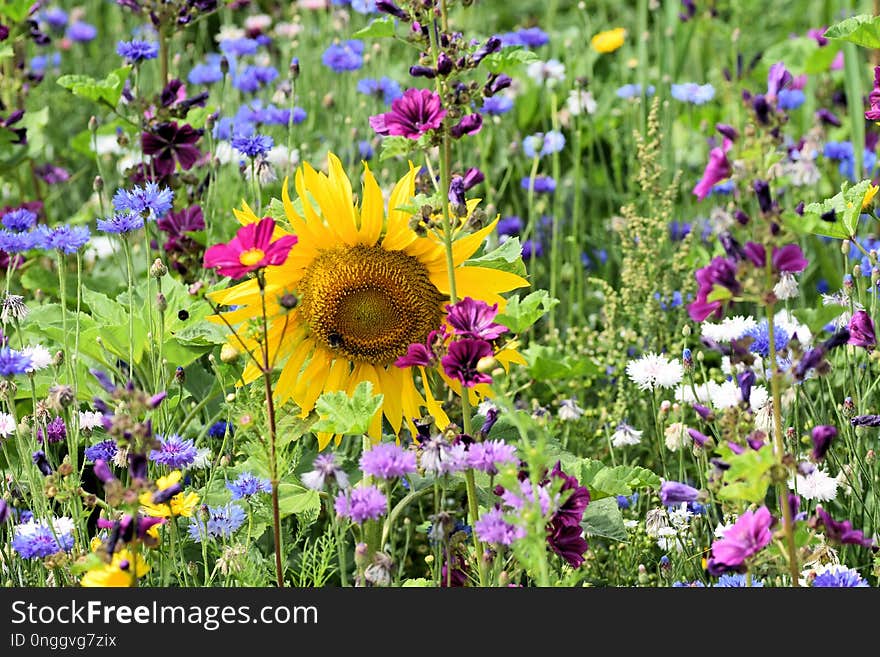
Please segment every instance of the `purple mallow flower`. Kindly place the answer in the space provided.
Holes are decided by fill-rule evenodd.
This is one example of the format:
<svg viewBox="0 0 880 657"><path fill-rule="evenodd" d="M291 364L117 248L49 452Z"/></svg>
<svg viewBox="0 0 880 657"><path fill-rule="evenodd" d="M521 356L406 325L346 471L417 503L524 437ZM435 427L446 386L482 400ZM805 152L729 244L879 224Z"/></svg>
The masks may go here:
<svg viewBox="0 0 880 657"><path fill-rule="evenodd" d="M416 472L416 456L414 452L402 448L394 443L379 443L361 455L359 464L361 469L366 475L386 480L405 476Z"/></svg>
<svg viewBox="0 0 880 657"><path fill-rule="evenodd" d="M456 303L445 307L448 314L446 319L452 327L455 334L469 338L491 341L508 331L507 327L493 321L497 313L498 307L497 303L491 306L480 300L475 300L470 297L466 297Z"/></svg>
<svg viewBox="0 0 880 657"><path fill-rule="evenodd" d="M741 286L737 279L737 265L732 259L717 256L707 266L695 271L695 277L698 283L698 290L696 299L687 308L692 321L701 322L713 314L717 319L722 313L723 301L719 300L710 301L708 297L712 294L716 286L728 289L733 296L741 292Z"/></svg>
<svg viewBox="0 0 880 657"><path fill-rule="evenodd" d="M830 540L842 544L851 544L869 548L873 546L873 539L864 536L862 530L855 530L852 526L851 522L847 520L841 521L835 521L821 506L817 506L816 511L817 515L817 519L824 527L826 537Z"/></svg>
<svg viewBox="0 0 880 657"><path fill-rule="evenodd" d="M710 159L704 171L703 176L693 189L693 194L701 200L708 196L716 184L729 177L732 172L732 168L727 158L727 154L732 144L731 140L725 138L722 147L715 147L710 152Z"/></svg>
<svg viewBox="0 0 880 657"><path fill-rule="evenodd" d="M441 364L447 376L458 380L466 387L472 387L484 383L491 383L491 376L478 370L480 361L484 358L489 358L493 356L493 349L490 343L481 339L463 338L451 343L447 354L441 358Z"/></svg>
<svg viewBox="0 0 880 657"><path fill-rule="evenodd" d="M834 426L826 425L822 425L814 428L811 433L811 437L813 445L812 456L813 460L817 462L823 460L838 432Z"/></svg>
<svg viewBox="0 0 880 657"><path fill-rule="evenodd" d="M391 111L387 113L371 116L369 120L372 127L379 135L403 136L410 139L417 139L430 130L439 128L446 114L446 110L442 108L440 96L426 89L408 89L401 97L394 100L391 104Z"/></svg>
<svg viewBox="0 0 880 657"><path fill-rule="evenodd" d="M376 520L384 515L387 509L387 499L380 489L374 486L364 486L347 491L341 491L335 499L334 506L337 516L350 519L356 523L361 524L368 520Z"/></svg>
<svg viewBox="0 0 880 657"><path fill-rule="evenodd" d="M848 344L863 347L869 350L873 349L877 344L874 324L869 314L863 310L857 310L851 317L848 327L850 334Z"/></svg>
<svg viewBox="0 0 880 657"><path fill-rule="evenodd" d="M741 515L734 525L725 532L724 537L713 542L712 547L712 556L709 561L709 571L713 574L720 574L729 570L736 570L742 567L747 559L759 552L770 543L772 536L770 528L773 523L773 518L766 506L754 511L747 511Z"/></svg>
<svg viewBox="0 0 880 657"><path fill-rule="evenodd" d="M171 469L177 469L186 467L192 464L195 460L197 455L197 451L193 440L187 440L176 434L173 434L166 438L160 436L160 448L156 450L151 450L149 458L151 460L164 465Z"/></svg>

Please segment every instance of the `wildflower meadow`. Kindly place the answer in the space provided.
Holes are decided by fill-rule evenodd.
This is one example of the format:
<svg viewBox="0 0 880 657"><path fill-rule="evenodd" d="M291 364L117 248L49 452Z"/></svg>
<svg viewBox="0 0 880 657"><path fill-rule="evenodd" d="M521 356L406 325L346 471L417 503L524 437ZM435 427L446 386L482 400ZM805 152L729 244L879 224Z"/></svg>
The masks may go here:
<svg viewBox="0 0 880 657"><path fill-rule="evenodd" d="M503 587L877 587L880 583L880 363L876 323L880 317L880 197L880 7L869 1L649 0L0 0L0 586L5 587Z"/></svg>

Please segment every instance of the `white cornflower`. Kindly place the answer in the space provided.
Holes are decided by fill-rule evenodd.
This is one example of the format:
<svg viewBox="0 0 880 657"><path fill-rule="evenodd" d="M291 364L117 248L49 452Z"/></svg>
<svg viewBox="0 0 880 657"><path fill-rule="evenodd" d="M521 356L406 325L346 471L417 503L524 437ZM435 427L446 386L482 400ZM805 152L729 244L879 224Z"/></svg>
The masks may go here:
<svg viewBox="0 0 880 657"><path fill-rule="evenodd" d="M565 66L559 61L555 59L551 59L545 62L543 61L537 61L528 65L527 70L527 75L539 84L545 84L549 87L553 87L559 82L565 79Z"/></svg>
<svg viewBox="0 0 880 657"><path fill-rule="evenodd" d="M669 425L664 432L665 438L665 445L669 450L674 452L690 444L691 439L686 426L682 423L677 422Z"/></svg>
<svg viewBox="0 0 880 657"><path fill-rule="evenodd" d="M190 466L191 469L203 469L208 468L211 464L211 450L208 448L199 448L197 450L195 458L193 462Z"/></svg>
<svg viewBox="0 0 880 657"><path fill-rule="evenodd" d="M808 500L830 501L835 499L837 495L838 481L823 470L817 468L805 476L798 474L796 476L797 492L804 498ZM789 481L789 486L792 487L794 482Z"/></svg>
<svg viewBox="0 0 880 657"><path fill-rule="evenodd" d="M498 409L496 405L490 400L484 400L478 405L477 410L478 414L483 416L487 416L489 412L493 410L497 411Z"/></svg>
<svg viewBox="0 0 880 657"><path fill-rule="evenodd" d="M561 421L575 421L584 415L584 410L578 406L576 400L572 399L561 400L558 412L558 416Z"/></svg>
<svg viewBox="0 0 880 657"><path fill-rule="evenodd" d="M684 372L682 364L677 360L668 359L663 356L653 353L649 353L644 356L627 364L626 371L630 379L637 384L641 390L653 390L657 388L672 388L676 386L682 381Z"/></svg>
<svg viewBox="0 0 880 657"><path fill-rule="evenodd" d="M25 318L29 311L22 296L13 294L8 294L3 298L2 305L2 311L0 311L0 319L2 319L3 323L7 323L11 320L21 320Z"/></svg>
<svg viewBox="0 0 880 657"><path fill-rule="evenodd" d="M96 411L80 411L79 416L79 420L80 428L88 430L93 430L97 428L103 428L103 415Z"/></svg>
<svg viewBox="0 0 880 657"><path fill-rule="evenodd" d="M781 310L774 315L774 325L783 328L791 338L797 337L798 341L803 345L811 344L812 338L812 333L808 327L800 322L787 310Z"/></svg>
<svg viewBox="0 0 880 657"><path fill-rule="evenodd" d="M620 423L617 427L611 438L612 446L619 447L640 444L641 438L643 431L638 430L625 423Z"/></svg>
<svg viewBox="0 0 880 657"><path fill-rule="evenodd" d="M708 383L709 391L709 399L712 406L716 409L723 409L737 406L741 403L742 399L740 388L736 382L732 380L719 384L712 382Z"/></svg>
<svg viewBox="0 0 880 657"><path fill-rule="evenodd" d="M567 99L566 104L569 111L573 116L578 116L585 112L590 115L594 114L598 107L597 103L590 91L582 90L571 90Z"/></svg>
<svg viewBox="0 0 880 657"><path fill-rule="evenodd" d="M48 349L40 345L31 345L22 349L22 354L29 357L32 362L26 371L31 372L42 370L50 366L53 361L53 356Z"/></svg>
<svg viewBox="0 0 880 657"><path fill-rule="evenodd" d="M836 331L848 325L853 314L848 310L851 302L854 311L864 310L864 306L850 297L844 290L840 290L832 294L821 293L822 302L823 306L840 306L848 309L832 320Z"/></svg>
<svg viewBox="0 0 880 657"><path fill-rule="evenodd" d="M735 316L726 318L717 324L705 322L701 325L701 335L716 342L729 342L740 339L750 330L757 326L757 321L752 317Z"/></svg>
<svg viewBox="0 0 880 657"><path fill-rule="evenodd" d="M799 293L798 283L793 274L789 272L783 272L779 281L773 288L774 295L780 300L785 300L797 297Z"/></svg>
<svg viewBox="0 0 880 657"><path fill-rule="evenodd" d="M113 463L118 467L123 468L127 468L129 464L128 463L128 447L119 447L116 452L112 459Z"/></svg>
<svg viewBox="0 0 880 657"><path fill-rule="evenodd" d="M0 413L0 436L5 437L12 435L16 432L17 426L14 417L8 413Z"/></svg>

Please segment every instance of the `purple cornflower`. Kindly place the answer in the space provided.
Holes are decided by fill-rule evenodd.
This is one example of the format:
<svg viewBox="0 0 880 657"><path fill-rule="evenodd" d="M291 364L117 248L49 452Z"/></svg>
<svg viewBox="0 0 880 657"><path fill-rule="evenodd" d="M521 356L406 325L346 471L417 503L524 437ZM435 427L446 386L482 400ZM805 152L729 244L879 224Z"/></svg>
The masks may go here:
<svg viewBox="0 0 880 657"><path fill-rule="evenodd" d="M65 440L67 436L65 423L60 416L56 416L54 419L47 423L45 433L42 428L38 428L38 442L43 443L44 441L48 444L53 444L61 442Z"/></svg>
<svg viewBox="0 0 880 657"><path fill-rule="evenodd" d="M494 476L499 472L498 467L503 464L517 464L519 460L516 455L516 446L507 444L502 440L488 440L478 443L473 443L469 448L467 454L468 466Z"/></svg>
<svg viewBox="0 0 880 657"><path fill-rule="evenodd" d="M500 496L504 504L513 509L520 510L528 503L533 504L535 499L533 485L530 480L526 479L519 482L519 491L513 491L504 489ZM551 501L549 493L544 485L538 485L538 498L542 515L546 515L550 511Z"/></svg>
<svg viewBox="0 0 880 657"><path fill-rule="evenodd" d="M260 478L251 473L245 472L238 476L235 481L226 483L227 489L231 491L232 499L236 500L249 498L259 493L271 493L271 483L268 479Z"/></svg>
<svg viewBox="0 0 880 657"><path fill-rule="evenodd" d="M534 193L553 193L556 188L556 182L552 177L541 174L536 176L533 181L530 177L524 177L521 181L521 187L525 190L529 190L530 186Z"/></svg>
<svg viewBox="0 0 880 657"><path fill-rule="evenodd" d="M142 187L136 187L130 190L118 189L113 198L113 206L117 213L127 212L141 215L150 220L156 220L164 216L172 208L173 192L169 187L160 186L154 182L148 182Z"/></svg>
<svg viewBox="0 0 880 657"><path fill-rule="evenodd" d="M484 358L489 358L493 356L493 349L490 343L484 340L478 339L463 338L451 343L447 354L441 358L441 364L447 376L457 379L466 387L470 388L483 383L491 383L491 376L480 372L478 368L480 361Z"/></svg>
<svg viewBox="0 0 880 657"><path fill-rule="evenodd" d="M274 141L270 136L256 134L248 137L234 137L232 140L232 147L241 153L251 158L264 155L274 147Z"/></svg>
<svg viewBox="0 0 880 657"><path fill-rule="evenodd" d="M88 227L84 226L80 226L63 225L52 229L40 225L40 236L42 239L42 247L46 249L54 249L66 254L72 254L77 252L88 243L91 235Z"/></svg>
<svg viewBox="0 0 880 657"><path fill-rule="evenodd" d="M379 98L387 105L401 97L403 93L398 82L390 78L384 76L378 79L366 78L359 81L357 85L357 91L362 94Z"/></svg>
<svg viewBox="0 0 880 657"><path fill-rule="evenodd" d="M735 570L741 567L747 559L760 551L770 543L772 536L770 528L774 520L767 507L763 506L756 511L747 511L741 515L734 525L725 532L724 537L713 542L712 547L712 555L709 565L710 573L720 574L728 570Z"/></svg>
<svg viewBox="0 0 880 657"><path fill-rule="evenodd" d="M870 108L865 113L866 120L875 121L880 121L880 66L876 66L874 69L874 81L873 88L869 95L869 100Z"/></svg>
<svg viewBox="0 0 880 657"><path fill-rule="evenodd" d="M822 425L814 428L811 433L811 437L813 445L812 456L813 460L817 462L823 460L832 443L838 432L834 426L826 425Z"/></svg>
<svg viewBox="0 0 880 657"><path fill-rule="evenodd" d="M499 508L495 508L483 514L481 518L474 524L474 529L478 538L483 542L492 544L509 546L515 541L525 537L526 533L523 528L519 527L507 522L504 518L504 512Z"/></svg>
<svg viewBox="0 0 880 657"><path fill-rule="evenodd" d="M348 476L337 462L335 454L329 453L319 455L314 459L312 471L302 474L301 479L303 485L312 490L323 490L327 484L335 482L340 488L345 489L349 487L349 481Z"/></svg>
<svg viewBox="0 0 880 657"><path fill-rule="evenodd" d="M660 495L661 503L665 506L675 506L684 503L696 501L699 495L699 491L692 487L683 483L672 481L664 481L661 486Z"/></svg>
<svg viewBox="0 0 880 657"><path fill-rule="evenodd" d="M842 544L851 544L869 548L873 546L873 539L864 536L862 530L855 530L852 526L851 522L847 520L841 521L835 521L821 506L817 506L816 510L818 519L825 528L825 535L830 540Z"/></svg>
<svg viewBox="0 0 880 657"><path fill-rule="evenodd" d="M144 220L142 215L129 213L118 213L108 218L102 219L97 219L96 224L97 230L103 232L113 234L126 234L140 229L144 227Z"/></svg>
<svg viewBox="0 0 880 657"><path fill-rule="evenodd" d="M112 439L108 439L86 448L84 454L86 460L96 463L98 461L110 462L116 454L118 450L116 442Z"/></svg>
<svg viewBox="0 0 880 657"><path fill-rule="evenodd" d="M70 551L74 545L73 533L74 529L73 522L67 518L54 518L51 528L46 520L31 520L15 527L12 547L23 559L44 558L62 551Z"/></svg>
<svg viewBox="0 0 880 657"><path fill-rule="evenodd" d="M241 527L247 517L244 511L238 504L228 503L224 506L207 507L207 518L204 520L193 518L188 529L189 536L197 542L202 542L203 538L210 537L228 539Z"/></svg>
<svg viewBox="0 0 880 657"><path fill-rule="evenodd" d="M375 115L369 118L370 124L379 135L403 136L410 139L417 139L430 130L439 128L446 114L446 110L442 108L440 96L430 90L408 89L402 96L391 103L391 112Z"/></svg>
<svg viewBox="0 0 880 657"><path fill-rule="evenodd" d="M404 476L417 472L416 457L414 452L402 448L394 443L379 443L361 455L359 464L361 469L366 475L386 480Z"/></svg>
<svg viewBox="0 0 880 657"><path fill-rule="evenodd" d="M8 229L14 232L18 233L27 231L35 225L37 220L37 215L26 208L20 208L7 213L2 216L2 224Z"/></svg>
<svg viewBox="0 0 880 657"><path fill-rule="evenodd" d="M387 499L380 489L374 486L364 486L347 491L341 491L335 499L334 506L337 516L350 519L360 525L367 520L376 520L384 515L387 509Z"/></svg>
<svg viewBox="0 0 880 657"><path fill-rule="evenodd" d="M32 364L31 359L25 355L8 347L2 347L0 350L0 376L9 377L26 373Z"/></svg>
<svg viewBox="0 0 880 657"><path fill-rule="evenodd" d="M448 443L440 434L421 440L419 444L419 464L425 472L431 472L441 476L464 470L467 466L467 453L465 445L460 442L453 444Z"/></svg>
<svg viewBox="0 0 880 657"><path fill-rule="evenodd" d="M819 574L812 580L812 587L869 587L868 581L867 583L856 570L848 568L842 565L829 565Z"/></svg>
<svg viewBox="0 0 880 657"><path fill-rule="evenodd" d="M322 56L322 64L337 73L356 70L361 68L363 64L363 55L364 45L362 41L358 40L347 40L347 41L329 46L324 52Z"/></svg>
<svg viewBox="0 0 880 657"><path fill-rule="evenodd" d="M259 44L256 40L248 38L237 38L233 39L225 39L221 41L219 45L221 52L229 56L239 57L256 54L258 50Z"/></svg>
<svg viewBox="0 0 880 657"><path fill-rule="evenodd" d="M160 437L160 448L157 450L152 450L149 456L150 460L165 465L170 469L177 469L186 467L192 464L195 460L197 455L197 450L192 439L187 440L176 434L166 437Z"/></svg>
<svg viewBox="0 0 880 657"><path fill-rule="evenodd" d="M466 297L453 305L446 305L447 320L457 335L464 337L489 341L494 340L509 330L506 327L493 321L497 313L498 307L497 303L491 306L480 300L475 300L470 297Z"/></svg>
<svg viewBox="0 0 880 657"><path fill-rule="evenodd" d="M71 41L80 42L87 42L93 40L97 35L97 29L92 25L81 21L77 21L68 27L66 35Z"/></svg>
<svg viewBox="0 0 880 657"><path fill-rule="evenodd" d="M131 63L138 63L145 60L158 58L159 49L158 44L139 40L133 40L128 42L124 41L118 42L116 51L119 56Z"/></svg>
<svg viewBox="0 0 880 657"><path fill-rule="evenodd" d="M877 344L874 324L869 314L863 310L859 310L852 314L848 327L850 334L848 344L863 347L869 350L873 349Z"/></svg>

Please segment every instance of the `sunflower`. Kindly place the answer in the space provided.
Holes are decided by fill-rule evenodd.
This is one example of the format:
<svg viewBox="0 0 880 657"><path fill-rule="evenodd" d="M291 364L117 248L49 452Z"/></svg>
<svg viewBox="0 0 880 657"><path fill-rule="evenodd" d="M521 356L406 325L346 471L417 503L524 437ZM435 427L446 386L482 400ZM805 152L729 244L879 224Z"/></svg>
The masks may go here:
<svg viewBox="0 0 880 657"><path fill-rule="evenodd" d="M383 394L383 405L372 419L368 434L377 442L381 437L383 414L396 435L405 421L414 434L413 420L425 409L443 427L449 420L434 396L426 368L396 367L393 362L443 324L450 293L449 266L441 238L430 232L422 237L409 226L412 213L404 209L413 197L418 169L414 167L392 188L386 213L381 189L365 163L360 207L354 202L351 183L336 155L329 154L329 176L318 172L306 162L296 172L295 185L302 211L294 208L285 178L282 193L284 211L298 242L283 265L265 268L265 304L268 321L267 344L271 362L282 369L275 388L277 403L296 402L304 419L314 408L317 398L324 392L343 391L350 395L361 381L370 381L375 394ZM455 225L452 260L457 294L505 307L500 293L528 285L522 276L468 263L499 220L471 234L463 230L467 216ZM257 279L252 279L209 295L219 305L236 307L223 315L231 325L262 319L262 301ZM241 210L232 211L241 224L250 224L260 220L244 202ZM261 336L246 330L240 332L246 348L257 354ZM503 365L523 361L519 353L505 348L495 357ZM260 370L253 361L245 369L241 379L247 384L260 376ZM437 372L453 390L461 394L460 384ZM322 450L334 436L318 433L319 446ZM472 395L488 394L488 385L474 388ZM289 233L276 227L275 240ZM467 209L472 213L478 201L470 201ZM240 348L241 343L231 337L230 344ZM290 299L299 299L293 309Z"/></svg>

